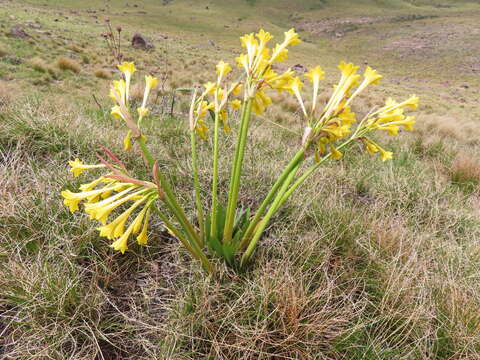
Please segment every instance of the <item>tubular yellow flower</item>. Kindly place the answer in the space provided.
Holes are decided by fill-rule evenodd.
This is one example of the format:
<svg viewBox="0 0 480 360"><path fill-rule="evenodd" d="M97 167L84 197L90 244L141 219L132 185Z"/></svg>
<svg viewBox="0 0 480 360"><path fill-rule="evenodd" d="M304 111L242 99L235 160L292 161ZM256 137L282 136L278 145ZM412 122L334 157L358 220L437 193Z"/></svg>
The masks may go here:
<svg viewBox="0 0 480 360"><path fill-rule="evenodd" d="M111 115L118 119L122 119L125 120L125 117L121 110L120 106L116 105L111 108Z"/></svg>
<svg viewBox="0 0 480 360"><path fill-rule="evenodd" d="M72 213L79 209L78 205L82 200L89 199L93 199L104 192L109 191L109 188L101 188L103 189L92 190L78 193L74 193L69 190L65 190L61 192L62 197L64 197L64 204L67 205Z"/></svg>
<svg viewBox="0 0 480 360"><path fill-rule="evenodd" d="M107 222L109 214L115 209L128 201L145 200L148 194L141 197L138 196L144 193L149 189L142 189L134 193L118 198L118 194L112 197L119 199L112 202L108 198L97 203L85 205L85 212L89 214L91 218L101 221L104 225Z"/></svg>
<svg viewBox="0 0 480 360"><path fill-rule="evenodd" d="M378 74L376 70L374 70L369 66L368 65L363 75L365 80L365 81L368 85L377 84L379 83L382 78L382 76Z"/></svg>
<svg viewBox="0 0 480 360"><path fill-rule="evenodd" d="M410 98L403 102L398 105L400 107L408 107L413 110L416 110L418 106L419 100L419 99L416 95L412 95Z"/></svg>
<svg viewBox="0 0 480 360"><path fill-rule="evenodd" d="M113 83L113 89L111 89L110 95L115 102L117 101L117 97L116 94L118 94L118 98L119 96L121 102L126 103L126 85L125 80L121 79L123 80L114 80Z"/></svg>
<svg viewBox="0 0 480 360"><path fill-rule="evenodd" d="M209 94L213 94L215 92L217 85L215 83L211 82L208 82L204 84L205 90L201 97L203 97Z"/></svg>
<svg viewBox="0 0 480 360"><path fill-rule="evenodd" d="M146 108L146 105L149 94L152 89L156 87L158 83L158 79L154 77L148 75L146 76L145 77L145 87L143 99L141 108Z"/></svg>
<svg viewBox="0 0 480 360"><path fill-rule="evenodd" d="M132 75L136 70L135 66L133 62L123 62L122 64L117 66L120 71L124 74L125 78L125 99L124 101L126 105L128 103L129 95L129 91L130 83Z"/></svg>
<svg viewBox="0 0 480 360"><path fill-rule="evenodd" d="M99 183L103 182L104 178L103 176L91 182L86 184L83 184L78 188L82 191L89 191L94 189Z"/></svg>
<svg viewBox="0 0 480 360"><path fill-rule="evenodd" d="M265 110L267 106L271 104L272 101L270 97L269 97L261 90L260 90L255 93L255 96L252 103L252 108L255 113L260 115L261 113L262 115Z"/></svg>
<svg viewBox="0 0 480 360"><path fill-rule="evenodd" d="M131 130L129 130L123 141L124 149L126 151L131 150L132 146L131 137L132 133Z"/></svg>
<svg viewBox="0 0 480 360"><path fill-rule="evenodd" d="M393 159L393 153L385 150L379 147L377 148L379 149L381 156L381 160L384 161Z"/></svg>
<svg viewBox="0 0 480 360"><path fill-rule="evenodd" d="M137 108L137 112L140 118L142 118L146 117L149 113L149 109L142 106L142 107Z"/></svg>
<svg viewBox="0 0 480 360"><path fill-rule="evenodd" d="M343 156L343 154L339 151L332 145L330 145L330 150L333 159L338 160L342 158Z"/></svg>
<svg viewBox="0 0 480 360"><path fill-rule="evenodd" d="M313 89L312 108L312 115L315 109L319 86L320 81L324 79L324 72L321 68L320 66L317 66L311 70L304 76L309 79L313 85Z"/></svg>
<svg viewBox="0 0 480 360"><path fill-rule="evenodd" d="M242 102L240 100L236 99L234 100L232 100L228 102L234 111L235 110L239 110L241 108Z"/></svg>
<svg viewBox="0 0 480 360"><path fill-rule="evenodd" d="M216 66L216 72L218 76L217 84L221 84L220 83L225 76L229 74L232 70L231 66L223 61L220 61Z"/></svg>
<svg viewBox="0 0 480 360"><path fill-rule="evenodd" d="M83 164L77 157L74 161L71 160L68 162L71 167L70 172L72 172L74 177L77 177L81 175L85 170L99 168L104 168L105 166L104 164L90 165Z"/></svg>
<svg viewBox="0 0 480 360"><path fill-rule="evenodd" d="M294 77L289 83L288 88L289 92L293 93L296 97L300 105L304 115L305 115L306 118L308 116L305 108L303 100L301 94L301 90L303 86L303 82L298 77Z"/></svg>
<svg viewBox="0 0 480 360"><path fill-rule="evenodd" d="M148 235L147 233L148 229L148 225L150 214L150 209L149 207L146 213L145 218L143 225L142 230L137 239L138 244L143 245L147 244L148 240Z"/></svg>
<svg viewBox="0 0 480 360"><path fill-rule="evenodd" d="M237 66L239 67L243 67L246 73L248 74L249 72L248 56L246 54L242 54L236 58Z"/></svg>
<svg viewBox="0 0 480 360"><path fill-rule="evenodd" d="M195 131L202 140L206 140L206 134L208 130L208 128L205 124L205 122L201 119L199 119L196 124Z"/></svg>
<svg viewBox="0 0 480 360"><path fill-rule="evenodd" d="M246 47L247 51L247 61L248 59L247 66L248 70L247 71L251 69L255 55L256 55L258 47L258 42L255 38L254 33L249 33L251 34L246 34L240 38L242 46L242 47Z"/></svg>
<svg viewBox="0 0 480 360"><path fill-rule="evenodd" d="M128 244L128 239L133 230L135 223L131 223L128 227L126 231L114 242L109 246L113 248L113 249L119 251L123 254L126 253L124 252L128 249L127 242Z"/></svg>

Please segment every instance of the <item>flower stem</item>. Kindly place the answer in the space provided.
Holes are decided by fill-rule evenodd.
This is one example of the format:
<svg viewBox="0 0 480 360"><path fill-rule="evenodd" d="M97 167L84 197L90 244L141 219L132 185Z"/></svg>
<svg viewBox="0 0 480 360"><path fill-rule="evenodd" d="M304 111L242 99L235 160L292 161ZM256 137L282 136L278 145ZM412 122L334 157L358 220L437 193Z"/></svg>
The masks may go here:
<svg viewBox="0 0 480 360"><path fill-rule="evenodd" d="M286 167L282 173L272 187L260 206L256 211L254 218L250 222L248 227L241 241L240 246L241 249L246 247L249 241L252 234L264 213L267 207L273 199L273 197L277 194L277 190L280 188L294 168L303 161L305 153L303 146Z"/></svg>
<svg viewBox="0 0 480 360"><path fill-rule="evenodd" d="M243 162L251 114L252 108L252 99L248 99L243 105L241 114L240 129L238 136L234 161L232 167L232 171L230 179L230 184L225 224L223 238L224 243L229 243L232 238L235 215L238 199L239 188Z"/></svg>
<svg viewBox="0 0 480 360"><path fill-rule="evenodd" d="M214 274L214 267L202 251L195 245L190 243L176 227L160 212L156 206L152 206L154 210L161 220L163 221L165 225L178 239L192 255L195 258L200 261L209 274Z"/></svg>
<svg viewBox="0 0 480 360"><path fill-rule="evenodd" d="M247 262L254 250L257 243L260 238L273 215L276 213L279 208L279 204L283 197L283 195L286 191L291 182L295 176L300 164L297 164L287 176L280 189L276 197L265 216L259 223L255 230L254 235L241 259L241 267Z"/></svg>
<svg viewBox="0 0 480 360"><path fill-rule="evenodd" d="M211 225L210 234L213 238L217 238L217 218L218 206L217 202L218 184L218 174L219 140L219 112L216 110L214 120L214 139L213 162L213 168L212 191L212 206Z"/></svg>
<svg viewBox="0 0 480 360"><path fill-rule="evenodd" d="M145 142L145 139L141 134L140 137L136 139L136 141L138 144L146 160L150 167L153 167L155 161L152 155L148 149Z"/></svg>
<svg viewBox="0 0 480 360"><path fill-rule="evenodd" d="M192 160L193 176L194 180L195 198L196 205L197 211L197 216L200 232L201 245L203 246L204 232L204 219L203 210L200 191L200 185L198 173L198 169L196 145L196 138L195 133L193 130L191 133L191 142Z"/></svg>

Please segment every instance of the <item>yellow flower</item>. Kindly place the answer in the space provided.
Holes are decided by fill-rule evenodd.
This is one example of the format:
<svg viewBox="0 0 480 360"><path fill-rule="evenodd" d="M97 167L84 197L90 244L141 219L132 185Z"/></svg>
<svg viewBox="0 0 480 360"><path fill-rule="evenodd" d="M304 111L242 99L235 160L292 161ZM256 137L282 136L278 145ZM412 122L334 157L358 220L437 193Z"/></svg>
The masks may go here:
<svg viewBox="0 0 480 360"><path fill-rule="evenodd" d="M287 58L288 54L288 50L286 48L291 45L299 44L302 41L298 37L298 35L293 28L288 31L284 33L285 37L284 41L280 44L277 44L274 49L271 57L268 63L271 64L274 62L279 62L283 61Z"/></svg>
<svg viewBox="0 0 480 360"><path fill-rule="evenodd" d="M89 199L94 199L103 192L108 191L108 188L102 188L104 189L92 190L78 193L74 193L69 190L65 190L61 192L62 197L64 197L64 204L67 205L72 213L79 209L78 205L82 200Z"/></svg>
<svg viewBox="0 0 480 360"><path fill-rule="evenodd" d="M242 67L244 68L246 73L250 72L249 71L249 69L248 58L246 54L242 54L236 58L237 65L238 67Z"/></svg>
<svg viewBox="0 0 480 360"><path fill-rule="evenodd" d="M304 76L309 79L313 85L312 112L312 114L315 108L318 92L319 86L320 81L324 79L324 72L321 68L320 66L317 66L311 70Z"/></svg>
<svg viewBox="0 0 480 360"><path fill-rule="evenodd" d="M356 66L352 63L347 63L343 61L341 61L338 66L338 67L341 71L343 76L347 77L357 72L359 68L359 66Z"/></svg>
<svg viewBox="0 0 480 360"><path fill-rule="evenodd" d="M246 47L247 51L247 69L249 70L253 64L253 61L258 49L258 42L253 33L249 33L251 34L246 34L240 38L242 46L242 47Z"/></svg>
<svg viewBox="0 0 480 360"><path fill-rule="evenodd" d="M127 73L130 77L136 70L135 66L133 62L124 62L120 65L117 65L118 69L122 72L127 76Z"/></svg>
<svg viewBox="0 0 480 360"><path fill-rule="evenodd" d="M255 93L255 96L252 103L252 108L255 113L260 115L264 112L266 108L270 105L272 101L270 97L269 97L261 90L260 90Z"/></svg>
<svg viewBox="0 0 480 360"><path fill-rule="evenodd" d="M409 116L405 118L407 119L401 121L396 124L398 124L403 126L405 130L409 131L413 131L413 126L416 122L413 116Z"/></svg>
<svg viewBox="0 0 480 360"><path fill-rule="evenodd" d="M299 102L303 112L306 117L308 115L307 114L303 101L301 94L301 90L303 86L303 82L301 81L299 77L295 77L289 82L288 89L289 92L294 94Z"/></svg>
<svg viewBox="0 0 480 360"><path fill-rule="evenodd" d="M382 76L378 74L376 70L374 70L369 66L368 65L364 73L364 78L368 85L373 84L378 84L382 78Z"/></svg>
<svg viewBox="0 0 480 360"><path fill-rule="evenodd" d="M145 218L143 225L142 230L140 234L137 238L137 240L138 244L143 245L147 244L148 240L148 234L147 236L149 218L150 216L150 209L149 207L146 213Z"/></svg>
<svg viewBox="0 0 480 360"><path fill-rule="evenodd" d="M206 134L208 130L208 128L205 124L205 122L201 119L200 118L197 122L195 129L196 133L200 136L201 139L206 140Z"/></svg>
<svg viewBox="0 0 480 360"><path fill-rule="evenodd" d="M119 251L123 254L126 253L124 252L128 249L127 242L128 244L128 239L133 230L134 224L133 222L132 224L130 224L126 231L115 241L109 246L113 248L113 249Z"/></svg>
<svg viewBox="0 0 480 360"><path fill-rule="evenodd" d="M74 161L71 160L68 162L71 167L70 172L72 172L74 177L78 177L84 171L89 169L100 168L104 168L105 166L104 164L90 165L83 164L77 157Z"/></svg>
<svg viewBox="0 0 480 360"><path fill-rule="evenodd" d="M146 87L149 91L150 90L154 88L158 85L158 80L157 78L152 76L146 75L145 78Z"/></svg>
<svg viewBox="0 0 480 360"><path fill-rule="evenodd" d="M371 140L367 138L363 139L363 141L364 145L365 144L367 152L371 155L376 154L374 153L380 152L382 162L383 161L387 161L385 160L393 159L393 155L392 152L387 151Z"/></svg>
<svg viewBox="0 0 480 360"><path fill-rule="evenodd" d="M129 130L123 141L124 149L126 151L131 150L132 146L131 137L132 133L131 130Z"/></svg>
<svg viewBox="0 0 480 360"><path fill-rule="evenodd" d="M208 82L204 84L205 90L202 96L205 96L209 94L213 94L215 92L216 88L217 85L215 83L211 82Z"/></svg>
<svg viewBox="0 0 480 360"><path fill-rule="evenodd" d="M241 108L242 102L240 100L236 99L228 102L231 106L233 108L231 109L238 110Z"/></svg>
<svg viewBox="0 0 480 360"><path fill-rule="evenodd" d="M404 106L411 108L412 110L416 110L418 106L419 99L416 95L412 95L410 98L403 102L398 105L401 107L406 107Z"/></svg>
<svg viewBox="0 0 480 360"><path fill-rule="evenodd" d="M101 221L104 225L107 222L109 214L118 207L123 204L130 200L135 201L144 201L148 195L137 197L141 194L145 193L149 189L143 189L131 194L127 194L133 187L125 190L111 197L96 203L90 204L85 204L85 212L89 214L91 219L95 219Z"/></svg>
<svg viewBox="0 0 480 360"><path fill-rule="evenodd" d="M333 159L338 160L342 158L343 154L339 151L332 145L330 145L330 149L332 156Z"/></svg>
<svg viewBox="0 0 480 360"><path fill-rule="evenodd" d="M91 182L86 184L83 184L78 188L82 191L89 191L94 189L99 183L103 182L104 178L105 177L99 177L99 178Z"/></svg>
<svg viewBox="0 0 480 360"><path fill-rule="evenodd" d="M288 46L297 44L301 43L301 41L298 36L299 35L295 32L294 28L291 28L291 29L284 33L285 37L284 43Z"/></svg>
<svg viewBox="0 0 480 360"><path fill-rule="evenodd" d="M111 108L111 115L118 119L122 119L125 120L124 114L122 112L120 106L116 105Z"/></svg>
<svg viewBox="0 0 480 360"><path fill-rule="evenodd" d="M262 29L260 29L256 36L258 39L260 43L260 46L264 46L274 37L268 32L266 32Z"/></svg>
<svg viewBox="0 0 480 360"><path fill-rule="evenodd" d="M223 61L220 61L216 66L216 72L218 76L218 80L217 83L219 84L224 76L225 76L232 71L232 70L231 66Z"/></svg>
<svg viewBox="0 0 480 360"><path fill-rule="evenodd" d="M393 159L393 153L385 150L379 147L378 148L381 154L381 160L384 161L388 160Z"/></svg>
<svg viewBox="0 0 480 360"><path fill-rule="evenodd" d="M123 62L122 64L117 66L120 71L124 73L125 79L125 97L124 101L126 105L128 103L129 95L129 89L132 75L136 70L135 66L133 62Z"/></svg>
<svg viewBox="0 0 480 360"><path fill-rule="evenodd" d="M111 89L110 95L114 101L117 101L117 94L118 96L120 101L124 103L126 103L126 85L125 80L121 79L123 80L114 80L113 83L113 89Z"/></svg>
<svg viewBox="0 0 480 360"><path fill-rule="evenodd" d="M149 113L149 109L142 106L142 107L137 108L137 112L139 116L140 117L142 118L147 116Z"/></svg>
<svg viewBox="0 0 480 360"><path fill-rule="evenodd" d="M145 87L143 99L141 108L146 108L146 105L149 94L152 89L156 87L158 83L158 79L154 77L148 75L146 76L145 77Z"/></svg>

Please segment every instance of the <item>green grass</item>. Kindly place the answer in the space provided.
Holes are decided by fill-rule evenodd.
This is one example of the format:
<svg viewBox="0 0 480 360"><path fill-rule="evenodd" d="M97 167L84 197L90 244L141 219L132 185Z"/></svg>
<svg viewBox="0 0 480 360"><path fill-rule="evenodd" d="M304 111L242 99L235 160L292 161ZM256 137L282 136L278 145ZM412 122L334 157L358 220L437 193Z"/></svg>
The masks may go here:
<svg viewBox="0 0 480 360"><path fill-rule="evenodd" d="M208 10L199 2L175 0L164 7L160 1L139 2L138 9L112 3L103 13L105 2L55 0L0 4L0 41L6 54L0 57L0 355L14 359L341 359L474 359L480 357L480 280L479 276L480 206L480 142L478 93L476 24L480 10L478 1L451 2L447 1L331 1L279 2L274 8L269 1L210 2ZM291 26L304 26L301 37L309 39L286 64L322 65L327 71L325 94L339 77L334 65L341 60L367 62L384 74L384 82L360 99L356 111L362 113L388 95L398 99L415 92L421 99L416 132L394 139L382 136L377 139L396 155L392 162L382 163L354 148L342 161L328 163L288 201L264 236L248 272L238 277L222 266L218 279L207 279L199 267L158 222L154 222L148 247L132 246L124 256L114 253L85 216L69 214L59 194L62 189L74 189L89 177L71 178L66 163L74 157L95 162L95 151L103 144L120 154L129 168L149 177L136 155L122 153L123 125L109 116L108 80L94 76L95 69L107 69L118 79L102 37L104 16L124 28L123 45L126 58L134 60L142 73L167 74L165 89L158 94L154 116L147 119L145 131L163 169L173 178L178 196L192 218L187 116L188 96L177 95L171 118L171 88L212 80L216 60L233 61L232 49L239 50L238 36L263 26L278 37ZM256 206L300 139L265 119L276 120L301 136L304 127L288 95L279 95L268 113L255 119L245 163L245 183L240 192L241 203ZM157 49L149 53L130 49L128 42L132 31L140 31L153 39ZM61 55L81 63L81 72L51 70ZM7 37L8 30L18 22L34 37L32 41ZM209 157L199 158L202 183L211 177ZM355 25L348 30L338 21L344 16ZM232 146L232 136L224 136L221 145ZM230 169L222 165L220 179L226 179ZM221 152L221 164L227 164L228 154ZM34 22L51 35L35 31ZM168 40L155 40L159 33L168 35ZM229 186L221 180L222 195ZM210 141L199 146L210 150ZM212 39L219 49L207 44Z"/></svg>

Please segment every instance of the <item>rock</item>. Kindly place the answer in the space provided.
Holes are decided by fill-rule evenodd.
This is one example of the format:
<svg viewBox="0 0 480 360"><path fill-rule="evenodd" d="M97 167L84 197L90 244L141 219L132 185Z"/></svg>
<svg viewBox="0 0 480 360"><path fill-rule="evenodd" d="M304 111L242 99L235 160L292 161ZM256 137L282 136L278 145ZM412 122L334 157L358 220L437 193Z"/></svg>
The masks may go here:
<svg viewBox="0 0 480 360"><path fill-rule="evenodd" d="M18 25L15 25L10 31L9 36L17 38L27 38L31 37L29 34Z"/></svg>
<svg viewBox="0 0 480 360"><path fill-rule="evenodd" d="M162 34L158 34L157 36L158 40L164 40L168 39L168 35Z"/></svg>
<svg viewBox="0 0 480 360"><path fill-rule="evenodd" d="M154 47L153 43L145 37L139 33L135 33L133 36L132 41L132 45L134 48L147 50L149 49L153 49Z"/></svg>
<svg viewBox="0 0 480 360"><path fill-rule="evenodd" d="M291 69L295 72L299 74L302 74L307 72L307 71L306 67L301 64L298 64L294 65Z"/></svg>

